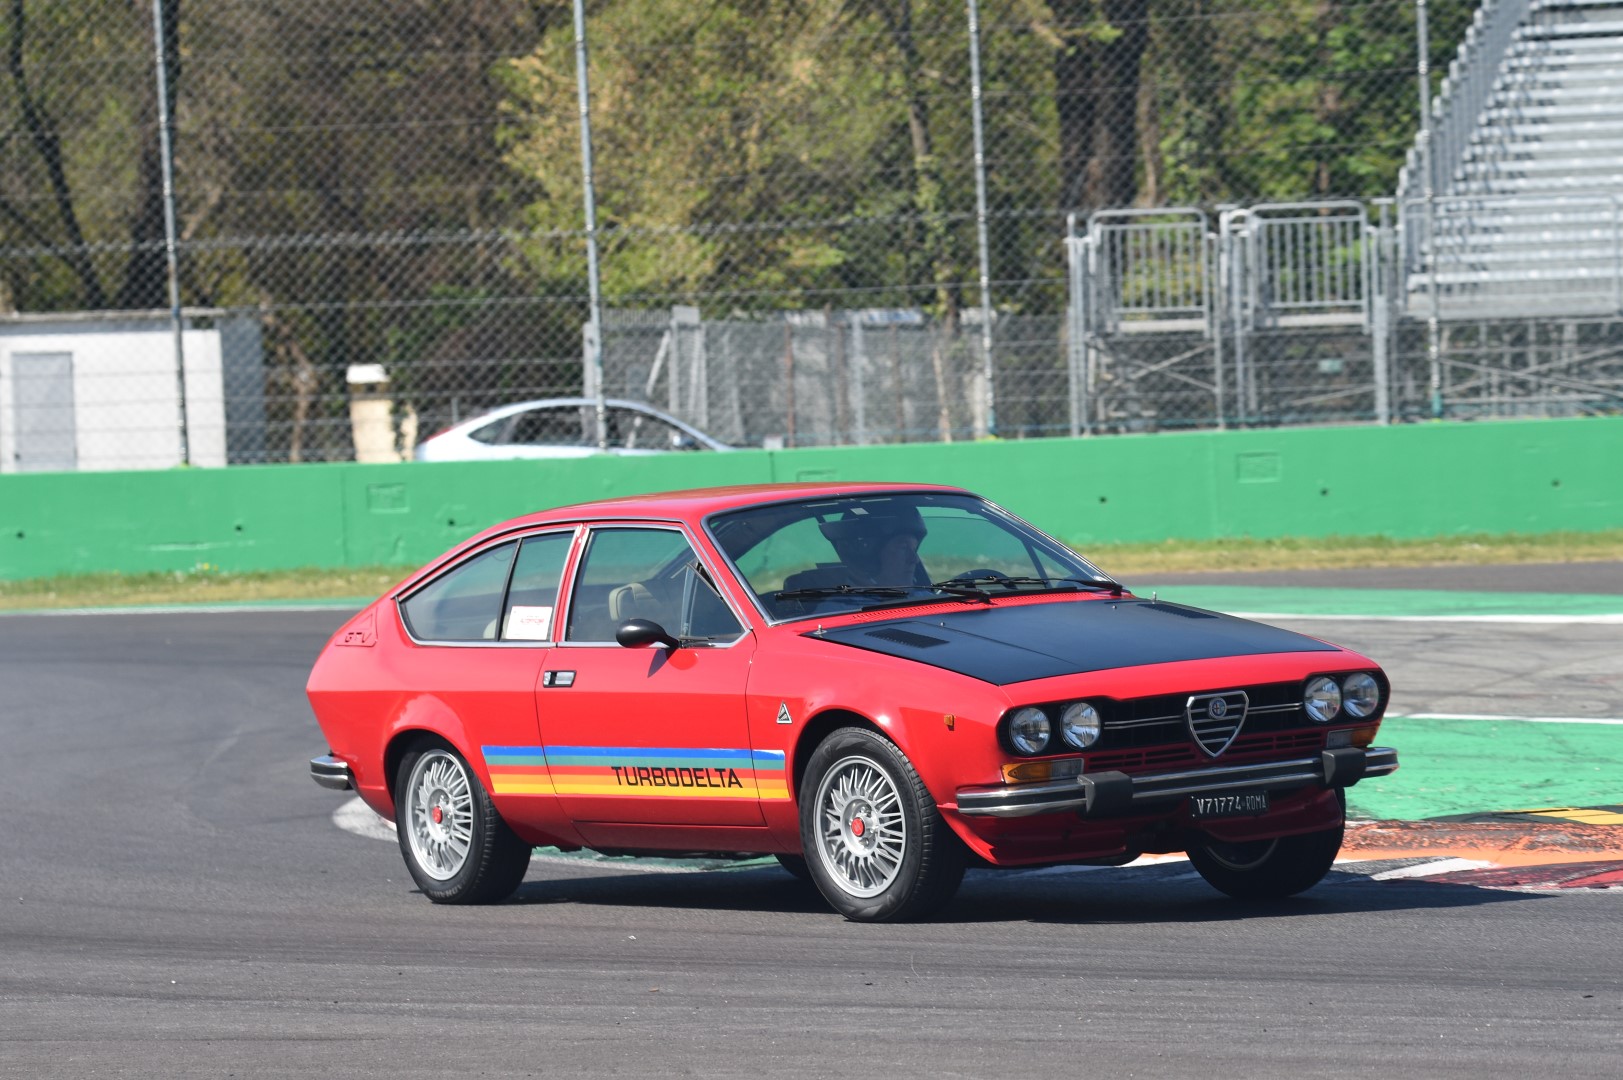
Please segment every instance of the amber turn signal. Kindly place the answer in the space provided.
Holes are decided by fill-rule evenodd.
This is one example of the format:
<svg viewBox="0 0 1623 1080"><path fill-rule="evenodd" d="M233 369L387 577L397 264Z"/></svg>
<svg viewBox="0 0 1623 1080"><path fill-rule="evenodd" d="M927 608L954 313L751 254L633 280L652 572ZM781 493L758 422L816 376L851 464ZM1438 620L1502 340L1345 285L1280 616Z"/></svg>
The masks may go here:
<svg viewBox="0 0 1623 1080"><path fill-rule="evenodd" d="M1022 784L1077 777L1082 772L1083 760L1079 757L1039 761L1029 761L1003 764L1002 771L1005 784Z"/></svg>

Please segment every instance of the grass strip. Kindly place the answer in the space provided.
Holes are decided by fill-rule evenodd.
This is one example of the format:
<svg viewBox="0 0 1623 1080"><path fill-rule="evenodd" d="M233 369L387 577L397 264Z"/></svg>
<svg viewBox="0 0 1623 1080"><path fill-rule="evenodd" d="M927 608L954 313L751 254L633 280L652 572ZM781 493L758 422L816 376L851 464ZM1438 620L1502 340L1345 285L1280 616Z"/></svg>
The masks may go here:
<svg viewBox="0 0 1623 1080"><path fill-rule="evenodd" d="M1155 574L1205 571L1220 566L1224 571L1330 569L1336 568L1623 561L1623 529L1592 533L1552 533L1532 535L1482 535L1406 540L1372 537L1187 540L1112 545L1077 545L1089 559L1116 576L1148 579ZM203 562L188 570L134 574L103 573L0 582L0 611L166 604L201 604L285 600L317 600L380 595L416 568L406 566L235 572Z"/></svg>

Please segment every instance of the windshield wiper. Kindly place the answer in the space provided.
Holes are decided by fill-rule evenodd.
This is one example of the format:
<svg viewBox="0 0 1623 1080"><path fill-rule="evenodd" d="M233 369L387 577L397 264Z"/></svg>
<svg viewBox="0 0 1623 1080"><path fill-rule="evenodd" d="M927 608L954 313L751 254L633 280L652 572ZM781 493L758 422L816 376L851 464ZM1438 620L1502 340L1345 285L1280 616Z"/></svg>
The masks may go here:
<svg viewBox="0 0 1623 1080"><path fill-rule="evenodd" d="M773 594L776 599L794 599L846 595L863 595L904 596L916 586L867 586L843 584L841 585L806 587L789 590L781 590Z"/></svg>
<svg viewBox="0 0 1623 1080"><path fill-rule="evenodd" d="M1020 585L1031 585L1052 586L1057 583L1111 591L1118 596L1123 590L1123 586L1113 580L1105 578L1089 579L1071 577L1053 578L1030 576L1006 576L999 574L981 574L954 578L937 585L968 584L982 582L992 585L1000 585L1011 589Z"/></svg>
<svg viewBox="0 0 1623 1080"><path fill-rule="evenodd" d="M990 594L968 582L943 582L926 585L839 585L808 587L782 591L772 594L778 600L849 595L866 595L892 597L904 597L913 592L927 590L971 599L990 601Z"/></svg>

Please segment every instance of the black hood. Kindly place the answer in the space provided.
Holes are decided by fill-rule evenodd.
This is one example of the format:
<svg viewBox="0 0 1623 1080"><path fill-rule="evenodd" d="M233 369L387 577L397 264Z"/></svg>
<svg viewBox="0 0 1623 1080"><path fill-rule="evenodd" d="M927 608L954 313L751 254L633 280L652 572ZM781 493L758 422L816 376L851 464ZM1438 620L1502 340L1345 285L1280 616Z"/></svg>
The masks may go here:
<svg viewBox="0 0 1623 1080"><path fill-rule="evenodd" d="M807 636L920 662L998 685L1113 668L1235 656L1293 652L1334 652L1337 648L1299 634L1239 618L1179 605L1128 599L1040 603L995 607L967 607L960 611L908 617L812 632Z"/></svg>

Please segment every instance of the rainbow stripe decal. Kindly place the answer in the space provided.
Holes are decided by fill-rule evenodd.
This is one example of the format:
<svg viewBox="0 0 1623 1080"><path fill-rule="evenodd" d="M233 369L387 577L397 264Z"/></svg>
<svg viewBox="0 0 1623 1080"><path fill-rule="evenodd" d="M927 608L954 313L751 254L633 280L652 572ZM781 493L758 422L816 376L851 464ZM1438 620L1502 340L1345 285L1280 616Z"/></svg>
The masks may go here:
<svg viewBox="0 0 1623 1080"><path fill-rule="evenodd" d="M551 781L544 748L539 746L481 746L482 752L491 780L493 794L547 795L556 794Z"/></svg>
<svg viewBox="0 0 1623 1080"><path fill-rule="evenodd" d="M666 797L788 800L784 752L721 748L596 747L556 746L551 748L482 746L495 794L547 794L634 797Z"/></svg>

